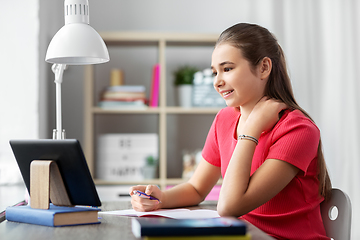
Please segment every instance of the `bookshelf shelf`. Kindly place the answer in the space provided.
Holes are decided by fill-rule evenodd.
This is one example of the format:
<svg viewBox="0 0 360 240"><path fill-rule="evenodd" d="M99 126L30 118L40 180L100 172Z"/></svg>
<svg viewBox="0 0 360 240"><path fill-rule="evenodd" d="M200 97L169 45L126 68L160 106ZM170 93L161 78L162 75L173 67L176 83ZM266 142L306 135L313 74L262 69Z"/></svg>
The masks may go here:
<svg viewBox="0 0 360 240"><path fill-rule="evenodd" d="M149 114L160 113L160 108L154 108L136 109L105 109L98 107L93 107L92 110L93 114L125 114L129 113L134 114Z"/></svg>
<svg viewBox="0 0 360 240"><path fill-rule="evenodd" d="M84 101L85 105L84 120L84 141L83 146L90 170L94 178L96 184L122 184L126 185L137 184L157 184L163 189L168 185L174 185L185 181L177 176L170 175L171 169L177 169L183 164L179 162L179 150L174 147L175 143L174 138L179 141L186 142L186 140L176 138L190 138L193 142L194 136L184 137L182 129L178 134L173 132L175 128L180 130L184 123L183 118L190 118L187 125L191 124L200 115L201 121L206 118L205 123L201 122L202 128L206 125L205 131L201 135L201 140L197 140L197 145L203 145L207 132L214 117L221 108L197 108L199 107L187 108L178 107L172 101L174 88L170 80L173 69L180 66L175 60L183 61L194 48L198 48L201 51L211 51L218 37L218 34L178 33L150 32L104 32L99 35L101 35L110 50L117 53L120 51L126 52L130 49L135 49L138 58L133 65L120 54L114 55L110 54L111 61L107 64L115 64L127 71L126 67L130 67L139 63L149 66L159 63L160 66L159 106L134 109L104 109L97 106L98 95L102 87L106 85L104 82L104 70L98 70L102 65L107 66L106 64L85 66L84 83ZM96 166L101 163L101 159L96 159L96 140L100 130L96 129L99 125L97 119L105 117L118 119L118 124L122 125L131 124L131 121L125 121L120 122L123 116L135 118L151 118L155 114L156 126L146 132L151 132L156 131L159 137L159 177L155 179L140 181L106 181L96 178ZM201 60L207 68L210 65L211 52L206 59ZM150 52L156 56L146 62L142 56L148 56ZM141 71L137 71L136 74L150 75L152 72L145 73L145 68ZM148 89L151 77L149 77L146 81ZM186 53L182 53L183 49L189 49ZM179 50L183 55L178 54ZM176 52L172 55L168 53ZM187 131L192 133L195 131Z"/></svg>
<svg viewBox="0 0 360 240"><path fill-rule="evenodd" d="M164 112L168 114L215 114L221 109L219 108L193 108L171 107L164 107L166 108L159 107L155 108L135 109L105 109L98 107L93 107L92 110L93 114L146 114L152 114L157 113Z"/></svg>
<svg viewBox="0 0 360 240"><path fill-rule="evenodd" d="M221 109L219 108L191 108L173 107L167 107L166 109L166 113L171 114L215 114Z"/></svg>

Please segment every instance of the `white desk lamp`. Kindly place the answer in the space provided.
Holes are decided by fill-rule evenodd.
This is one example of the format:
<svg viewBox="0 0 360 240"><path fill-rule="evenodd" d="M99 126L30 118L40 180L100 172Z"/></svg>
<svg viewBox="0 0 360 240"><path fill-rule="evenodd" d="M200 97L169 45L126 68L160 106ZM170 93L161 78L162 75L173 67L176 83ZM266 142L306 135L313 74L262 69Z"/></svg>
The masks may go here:
<svg viewBox="0 0 360 240"><path fill-rule="evenodd" d="M65 139L65 130L62 129L61 102L61 85L63 77L63 73L66 68L66 65L82 65L104 63L109 61L109 54L106 45L101 37L89 24L89 4L88 0L65 0L64 5L65 25L55 34L48 47L45 59L46 62L53 63L52 70L55 74L56 94L56 129L54 129L53 138L56 139Z"/></svg>

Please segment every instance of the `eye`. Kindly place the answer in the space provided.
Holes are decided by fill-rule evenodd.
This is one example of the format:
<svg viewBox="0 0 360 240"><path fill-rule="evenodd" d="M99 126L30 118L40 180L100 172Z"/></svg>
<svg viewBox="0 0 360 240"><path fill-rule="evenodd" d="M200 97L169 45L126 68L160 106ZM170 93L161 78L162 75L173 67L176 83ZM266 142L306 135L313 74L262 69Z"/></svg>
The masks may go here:
<svg viewBox="0 0 360 240"><path fill-rule="evenodd" d="M226 67L228 68L224 68L224 72L228 72L232 70L232 68Z"/></svg>
<svg viewBox="0 0 360 240"><path fill-rule="evenodd" d="M212 72L212 77L214 77L218 74L216 72Z"/></svg>

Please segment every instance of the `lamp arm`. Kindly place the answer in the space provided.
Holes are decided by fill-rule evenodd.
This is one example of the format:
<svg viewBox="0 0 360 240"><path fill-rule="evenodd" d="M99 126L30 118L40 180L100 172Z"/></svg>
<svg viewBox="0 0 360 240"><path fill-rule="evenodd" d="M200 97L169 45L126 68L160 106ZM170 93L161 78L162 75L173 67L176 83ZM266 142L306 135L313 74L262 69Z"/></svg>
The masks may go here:
<svg viewBox="0 0 360 240"><path fill-rule="evenodd" d="M53 64L52 67L52 71L54 72L55 76L55 80L54 80L56 87L56 129L53 130L53 139L65 139L65 130L62 129L62 119L61 92L61 86L63 79L63 75L65 68L66 70L66 65L64 64Z"/></svg>

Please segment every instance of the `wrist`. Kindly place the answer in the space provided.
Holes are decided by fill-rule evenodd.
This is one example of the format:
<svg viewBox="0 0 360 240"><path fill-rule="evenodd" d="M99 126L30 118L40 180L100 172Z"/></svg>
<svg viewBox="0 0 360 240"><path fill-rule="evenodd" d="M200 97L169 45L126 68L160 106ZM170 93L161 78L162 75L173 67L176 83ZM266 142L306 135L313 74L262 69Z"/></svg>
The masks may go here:
<svg viewBox="0 0 360 240"><path fill-rule="evenodd" d="M246 135L251 136L257 139L259 139L260 136L262 132L263 131L259 128L259 124L255 124L255 122L247 122L242 130L243 131L239 131L239 135Z"/></svg>
<svg viewBox="0 0 360 240"><path fill-rule="evenodd" d="M166 201L166 197L164 191L161 191L161 194L159 199L160 201L158 205L158 207L159 209L164 208L164 204Z"/></svg>
<svg viewBox="0 0 360 240"><path fill-rule="evenodd" d="M241 140L249 140L253 142L257 145L258 145L258 139L252 136L248 135L240 134L238 137L238 141Z"/></svg>

